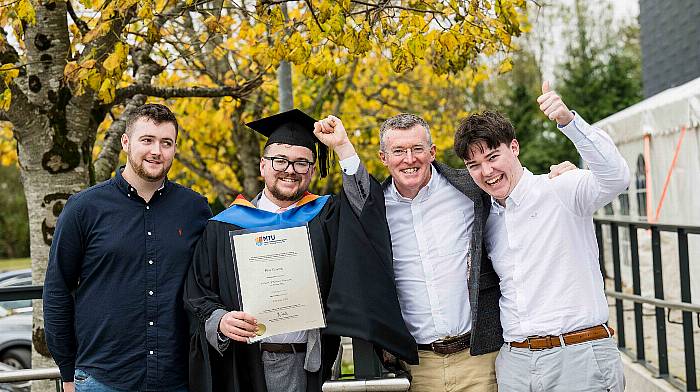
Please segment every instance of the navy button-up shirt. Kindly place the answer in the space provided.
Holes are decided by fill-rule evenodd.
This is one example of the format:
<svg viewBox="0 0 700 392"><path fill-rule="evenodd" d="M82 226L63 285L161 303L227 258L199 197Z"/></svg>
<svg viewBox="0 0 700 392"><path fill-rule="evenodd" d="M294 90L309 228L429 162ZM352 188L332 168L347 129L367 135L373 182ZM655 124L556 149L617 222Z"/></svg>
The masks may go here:
<svg viewBox="0 0 700 392"><path fill-rule="evenodd" d="M156 391L172 390L187 383L189 342L188 325L182 301L182 286L188 270L195 245L211 213L205 198L189 189L167 180L147 204L122 177L120 169L115 177L76 194L69 198L58 220L51 248L43 295L46 339L51 353L59 367L63 381L72 381L76 366L101 382L117 389Z"/></svg>

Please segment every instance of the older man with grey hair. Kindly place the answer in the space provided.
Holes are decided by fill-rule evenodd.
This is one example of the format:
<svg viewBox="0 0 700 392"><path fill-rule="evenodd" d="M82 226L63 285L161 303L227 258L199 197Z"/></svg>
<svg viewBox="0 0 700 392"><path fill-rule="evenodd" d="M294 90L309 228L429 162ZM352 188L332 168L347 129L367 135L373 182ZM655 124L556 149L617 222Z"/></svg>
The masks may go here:
<svg viewBox="0 0 700 392"><path fill-rule="evenodd" d="M411 391L496 391L494 359L501 342L498 303L500 295L497 276L482 250L482 233L488 212L483 194L464 170L456 170L435 160L436 152L427 122L416 115L403 113L390 118L383 123L380 129L380 158L392 176L383 183L387 219L391 233L395 279L402 314L410 332L418 344L420 364L409 367L413 377Z"/></svg>

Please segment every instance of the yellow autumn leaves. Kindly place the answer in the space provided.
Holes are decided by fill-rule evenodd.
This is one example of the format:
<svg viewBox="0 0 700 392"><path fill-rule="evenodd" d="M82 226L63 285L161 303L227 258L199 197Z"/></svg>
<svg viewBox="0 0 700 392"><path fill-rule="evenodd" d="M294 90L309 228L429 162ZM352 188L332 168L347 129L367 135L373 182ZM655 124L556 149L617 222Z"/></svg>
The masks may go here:
<svg viewBox="0 0 700 392"><path fill-rule="evenodd" d="M124 0L72 0L80 26L67 14L70 55L65 61L64 80L74 95L91 94L100 106L110 108L120 88L131 86L136 67L133 56L148 47L151 60L163 69L150 83L160 87L205 87L238 86L262 75L263 84L250 96L242 100L186 98L166 102L177 112L183 127L178 147L181 160L198 164L214 178L240 190L238 143L231 130L254 117L271 114L278 110L276 70L282 60L292 63L295 105L316 115L337 114L343 119L370 171L381 174L382 168L376 157L379 124L386 118L403 110L422 114L433 126L435 141L442 150L448 150L455 118L464 115L469 106L468 91L495 73L508 71L513 67L508 55L514 48L511 38L527 31L526 0L396 0L388 2L339 0L286 1L286 16L278 3L230 1ZM9 3L0 9L2 26L12 26L21 62L25 61L23 24L28 30L37 20L29 0L1 0ZM0 65L0 111L8 109L12 98L10 87L22 64ZM214 198L217 192L212 184L178 162L179 179ZM11 137L6 128L0 128L0 148L5 159ZM110 111L118 115L121 109L117 106Z"/></svg>

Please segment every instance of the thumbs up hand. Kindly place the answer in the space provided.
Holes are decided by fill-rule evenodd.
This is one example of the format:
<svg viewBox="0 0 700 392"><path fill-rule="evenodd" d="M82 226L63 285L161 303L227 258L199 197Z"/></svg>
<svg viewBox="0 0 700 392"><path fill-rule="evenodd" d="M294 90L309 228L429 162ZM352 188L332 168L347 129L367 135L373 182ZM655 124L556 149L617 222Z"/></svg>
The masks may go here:
<svg viewBox="0 0 700 392"><path fill-rule="evenodd" d="M542 95L539 96L537 100L543 113L551 120L555 120L559 126L563 126L567 125L574 119L574 115L563 102L560 96L550 89L548 80L542 83Z"/></svg>

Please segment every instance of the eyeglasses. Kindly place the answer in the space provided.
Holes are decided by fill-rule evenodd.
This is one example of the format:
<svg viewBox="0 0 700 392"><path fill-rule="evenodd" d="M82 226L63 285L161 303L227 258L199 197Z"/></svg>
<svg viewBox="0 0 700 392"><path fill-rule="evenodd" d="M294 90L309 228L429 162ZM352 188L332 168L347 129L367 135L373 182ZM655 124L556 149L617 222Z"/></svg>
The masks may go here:
<svg viewBox="0 0 700 392"><path fill-rule="evenodd" d="M298 174L307 174L314 163L304 160L291 161L285 158L279 157L262 157L270 161L271 161L273 170L280 172L286 171L290 165L292 165L294 172Z"/></svg>
<svg viewBox="0 0 700 392"><path fill-rule="evenodd" d="M420 145L416 145L416 146L404 148L395 148L390 150L389 153L395 157L402 157L407 155L410 150L413 156L418 155L422 155L428 149L424 146Z"/></svg>

